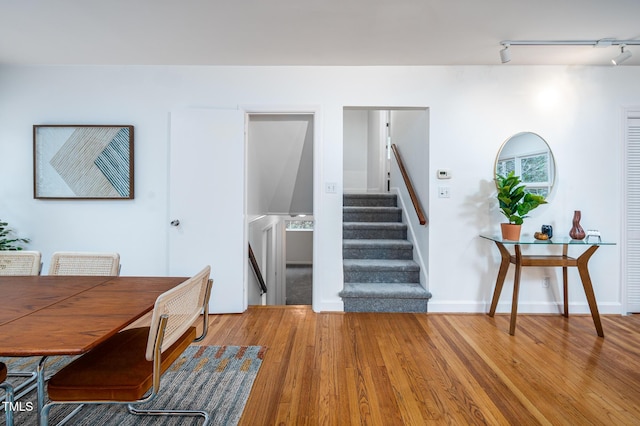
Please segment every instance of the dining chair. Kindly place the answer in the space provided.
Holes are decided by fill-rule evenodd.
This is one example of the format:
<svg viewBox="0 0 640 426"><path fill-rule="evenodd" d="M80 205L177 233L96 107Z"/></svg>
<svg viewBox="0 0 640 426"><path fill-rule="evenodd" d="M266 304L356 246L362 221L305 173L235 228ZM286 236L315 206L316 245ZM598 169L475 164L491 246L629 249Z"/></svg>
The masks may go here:
<svg viewBox="0 0 640 426"><path fill-rule="evenodd" d="M52 256L49 271L49 275L87 275L110 276L118 276L120 272L120 254L113 252L55 252Z"/></svg>
<svg viewBox="0 0 640 426"><path fill-rule="evenodd" d="M208 304L211 289L210 268L208 265L196 275L162 294L156 299L149 327L126 329L116 334L82 356L74 360L52 376L47 385L49 401L41 410L41 425L47 425L51 407L62 404L126 404L130 413L137 415L169 415L200 416L204 418L203 426L209 424L209 414L205 411L183 410L152 410L135 407L152 401L159 394L161 376L193 341L206 335L207 328L203 325L201 336L197 337L196 320L204 313L203 323L208 323ZM82 405L73 410L74 415L81 409Z"/></svg>
<svg viewBox="0 0 640 426"><path fill-rule="evenodd" d="M12 405L14 404L14 391L12 386L6 381L8 374L7 368L5 364L0 362L0 388L4 389L5 395L4 401L7 403L4 405L6 424L8 426L13 426L13 409Z"/></svg>
<svg viewBox="0 0 640 426"><path fill-rule="evenodd" d="M0 253L0 276L22 276L39 275L41 271L41 254L39 251L17 250L2 250ZM28 393L35 387L37 376L36 372L10 371L6 374L10 377L21 377L26 379L13 388L15 399L18 399Z"/></svg>
<svg viewBox="0 0 640 426"><path fill-rule="evenodd" d="M41 253L38 251L14 250L2 250L0 253L0 276L39 275L41 270Z"/></svg>

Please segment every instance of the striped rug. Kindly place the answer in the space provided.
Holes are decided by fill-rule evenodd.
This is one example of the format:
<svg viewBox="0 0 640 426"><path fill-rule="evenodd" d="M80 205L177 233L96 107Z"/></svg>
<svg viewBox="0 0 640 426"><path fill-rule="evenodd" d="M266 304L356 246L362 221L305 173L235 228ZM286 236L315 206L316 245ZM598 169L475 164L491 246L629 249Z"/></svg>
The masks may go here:
<svg viewBox="0 0 640 426"><path fill-rule="evenodd" d="M266 348L258 346L190 346L162 377L160 392L156 400L144 407L151 409L192 409L209 411L212 425L236 425L241 416L254 381L262 362ZM173 425L177 426L202 424L202 417L166 417L134 416L128 413L125 405L87 405L67 425L154 425ZM15 425L37 425L35 410L28 410L28 403L35 400L35 392L20 399L23 410L15 413ZM21 359L1 358L8 366L10 371L31 370L37 362L36 358ZM50 424L57 424L74 406L54 406L50 413ZM46 370L49 375L63 366L70 359L65 357L51 357L47 363ZM0 425L4 425L4 413L0 412Z"/></svg>

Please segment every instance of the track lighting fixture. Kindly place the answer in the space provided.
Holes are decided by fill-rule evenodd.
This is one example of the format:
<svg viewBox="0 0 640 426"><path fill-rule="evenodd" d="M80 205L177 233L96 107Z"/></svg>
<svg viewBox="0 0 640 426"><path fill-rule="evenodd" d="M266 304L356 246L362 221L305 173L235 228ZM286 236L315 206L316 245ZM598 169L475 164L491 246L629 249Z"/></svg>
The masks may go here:
<svg viewBox="0 0 640 426"><path fill-rule="evenodd" d="M632 56L632 53L625 48L629 45L640 45L640 40L621 40L610 38L595 40L505 40L499 43L503 47L500 51L500 58L502 63L508 63L511 59L510 46L591 46L599 48L603 48L613 46L620 46L621 52L616 58L612 59L613 65L618 65Z"/></svg>
<svg viewBox="0 0 640 426"><path fill-rule="evenodd" d="M622 43L621 48L621 53L617 56L611 60L613 64L614 65L618 65L630 58L632 55L631 51L625 50L626 45Z"/></svg>
<svg viewBox="0 0 640 426"><path fill-rule="evenodd" d="M500 51L500 55L501 61L503 64L509 62L511 59L511 53L509 49L509 44L506 44L504 48L501 50Z"/></svg>

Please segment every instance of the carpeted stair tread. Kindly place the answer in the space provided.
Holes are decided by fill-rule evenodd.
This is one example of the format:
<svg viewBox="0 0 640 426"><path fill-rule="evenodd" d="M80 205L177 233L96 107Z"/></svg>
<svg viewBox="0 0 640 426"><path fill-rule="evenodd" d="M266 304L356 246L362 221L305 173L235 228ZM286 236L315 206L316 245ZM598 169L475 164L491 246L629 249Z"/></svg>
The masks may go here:
<svg viewBox="0 0 640 426"><path fill-rule="evenodd" d="M396 194L382 193L374 194L373 192L368 194L343 194L343 206L347 207L350 206L397 206L397 198Z"/></svg>
<svg viewBox="0 0 640 426"><path fill-rule="evenodd" d="M393 213L400 214L402 211L402 209L398 207L385 207L363 206L349 206L347 207L343 207L343 213L347 214L348 213L361 214L372 213L376 214Z"/></svg>
<svg viewBox="0 0 640 426"><path fill-rule="evenodd" d="M343 259L343 265L345 270L362 271L420 271L420 266L415 261L411 260L385 259Z"/></svg>
<svg viewBox="0 0 640 426"><path fill-rule="evenodd" d="M360 206L356 207L343 207L343 222L402 222L402 209L397 207L371 207Z"/></svg>
<svg viewBox="0 0 640 426"><path fill-rule="evenodd" d="M343 222L343 239L406 239L407 235L407 225L401 222Z"/></svg>
<svg viewBox="0 0 640 426"><path fill-rule="evenodd" d="M361 212L365 211L380 212L389 212L387 211L396 212L400 212L403 210L399 207L395 206L344 206L343 209L344 212Z"/></svg>
<svg viewBox="0 0 640 426"><path fill-rule="evenodd" d="M412 249L413 245L410 241L406 240L398 239L344 239L343 242L343 248L381 248L404 249Z"/></svg>
<svg viewBox="0 0 640 426"><path fill-rule="evenodd" d="M344 287L340 294L341 297L363 298L374 297L400 299L407 298L416 299L427 299L431 298L431 294L423 287L417 283L345 283Z"/></svg>
<svg viewBox="0 0 640 426"><path fill-rule="evenodd" d="M407 225L403 223L399 222L343 222L343 229L406 229Z"/></svg>
<svg viewBox="0 0 640 426"><path fill-rule="evenodd" d="M395 239L343 239L343 259L404 259L409 260L413 259L413 245L409 240Z"/></svg>

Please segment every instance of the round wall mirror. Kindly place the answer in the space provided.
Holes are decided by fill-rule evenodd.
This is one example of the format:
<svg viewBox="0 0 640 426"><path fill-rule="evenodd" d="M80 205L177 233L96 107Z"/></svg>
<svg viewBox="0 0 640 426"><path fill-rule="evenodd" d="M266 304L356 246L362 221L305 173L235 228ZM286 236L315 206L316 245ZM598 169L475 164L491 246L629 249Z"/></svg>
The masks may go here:
<svg viewBox="0 0 640 426"><path fill-rule="evenodd" d="M551 192L555 179L555 161L551 149L545 140L534 132L521 132L507 139L501 147L494 165L494 174L505 175L513 171L515 175L520 176L522 181L526 186L526 192L541 195L547 198Z"/></svg>

